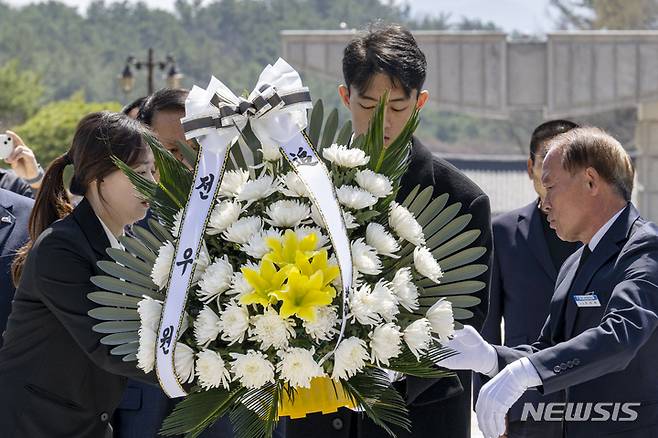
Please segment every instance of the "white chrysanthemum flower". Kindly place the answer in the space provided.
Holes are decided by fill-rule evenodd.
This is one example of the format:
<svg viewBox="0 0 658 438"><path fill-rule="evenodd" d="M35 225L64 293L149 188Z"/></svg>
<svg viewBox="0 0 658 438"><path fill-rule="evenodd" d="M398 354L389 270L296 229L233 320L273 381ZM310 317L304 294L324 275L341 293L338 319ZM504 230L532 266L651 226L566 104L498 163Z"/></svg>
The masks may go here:
<svg viewBox="0 0 658 438"><path fill-rule="evenodd" d="M381 318L377 311L377 305L376 298L372 293L371 288L368 284L364 284L359 287L353 287L349 297L349 317L354 319L362 325L374 325L380 322Z"/></svg>
<svg viewBox="0 0 658 438"><path fill-rule="evenodd" d="M398 326L391 322L384 324L376 327L369 335L372 361L379 366L383 365L389 365L389 359L396 357L402 352L401 345L402 334Z"/></svg>
<svg viewBox="0 0 658 438"><path fill-rule="evenodd" d="M342 145L333 144L322 151L323 157L332 163L338 166L348 168L352 168L368 164L370 157L366 155L363 150Z"/></svg>
<svg viewBox="0 0 658 438"><path fill-rule="evenodd" d="M230 343L231 344L243 341L249 327L249 314L247 308L232 301L221 314L219 324L221 332L221 339Z"/></svg>
<svg viewBox="0 0 658 438"><path fill-rule="evenodd" d="M230 288L233 277L233 269L226 255L221 258L216 258L214 262L206 269L198 284L199 288L197 291L197 295L204 303L208 303L222 293Z"/></svg>
<svg viewBox="0 0 658 438"><path fill-rule="evenodd" d="M269 205L266 209L265 213L270 219L265 221L274 226L284 228L292 228L297 226L308 218L310 214L310 209L308 205L302 202L295 200L279 200Z"/></svg>
<svg viewBox="0 0 658 438"><path fill-rule="evenodd" d="M377 312L385 321L389 322L393 321L399 312L397 300L395 296L386 282L382 280L379 280L374 287L372 293L372 297L376 304L375 308Z"/></svg>
<svg viewBox="0 0 658 438"><path fill-rule="evenodd" d="M418 296L419 296L417 287L413 282L411 270L408 266L397 271L390 284L391 288L397 299L399 304L409 311L411 312L419 308Z"/></svg>
<svg viewBox="0 0 658 438"><path fill-rule="evenodd" d="M199 313L196 320L194 322L194 335L197 345L204 347L207 347L209 343L215 340L219 336L220 330L220 321L219 317L211 308L206 305L203 308Z"/></svg>
<svg viewBox="0 0 658 438"><path fill-rule="evenodd" d="M240 298L245 295L252 292L253 288L245 278L243 273L239 271L236 271L233 276L231 283L231 288L226 292L232 295L236 295L235 299L239 301Z"/></svg>
<svg viewBox="0 0 658 438"><path fill-rule="evenodd" d="M290 337L295 337L294 323L292 319L283 319L275 310L270 307L262 314L251 317L251 323L253 327L249 327L250 340L254 340L261 343L261 349L264 351L273 346L277 349L287 348Z"/></svg>
<svg viewBox="0 0 658 438"><path fill-rule="evenodd" d="M408 209L396 202L392 202L389 209L389 217L388 215L389 224L398 236L416 246L420 246L425 244L425 239L422 228L413 215Z"/></svg>
<svg viewBox="0 0 658 438"><path fill-rule="evenodd" d="M353 214L348 211L343 211L343 216L345 224L347 229L354 229L359 227L359 225L356 220L356 218Z"/></svg>
<svg viewBox="0 0 658 438"><path fill-rule="evenodd" d="M382 265L377 255L375 248L365 243L363 238L359 238L351 243L352 252L352 256L354 267L358 272L369 275L378 275L381 273Z"/></svg>
<svg viewBox="0 0 658 438"><path fill-rule="evenodd" d="M338 332L336 326L338 322L338 318L337 311L335 306L324 306L315 308L315 317L313 321L303 320L303 326L307 334L317 341L330 341Z"/></svg>
<svg viewBox="0 0 658 438"><path fill-rule="evenodd" d="M431 325L428 319L424 318L420 318L409 325L404 331L404 340L410 350L416 357L419 361L421 355L425 354L431 343L432 338L431 333Z"/></svg>
<svg viewBox="0 0 658 438"><path fill-rule="evenodd" d="M270 229L262 230L259 234L255 235L245 244L241 246L241 250L251 257L256 259L260 259L272 249L267 245L267 239L272 237L277 238L281 238L281 232L273 228L268 228Z"/></svg>
<svg viewBox="0 0 658 438"><path fill-rule="evenodd" d="M281 359L277 364L276 368L281 378L295 388L310 388L311 380L316 377L320 377L325 375L324 370L313 358L314 350L309 350L302 348L291 348L286 351L279 353Z"/></svg>
<svg viewBox="0 0 658 438"><path fill-rule="evenodd" d="M234 380L239 380L240 384L246 388L251 389L257 389L268 383L274 383L274 365L268 361L266 355L259 351L249 350L246 354L232 353L229 355L234 359L231 363L231 371L234 376Z"/></svg>
<svg viewBox="0 0 658 438"><path fill-rule="evenodd" d="M365 341L353 336L352 337L342 340L336 349L334 356L334 365L331 378L334 380L347 380L362 370L366 365L366 361L370 360Z"/></svg>
<svg viewBox="0 0 658 438"><path fill-rule="evenodd" d="M308 197L308 190L304 183L303 183L301 179L294 171L290 171L283 176L279 177L281 184L278 190L283 194L289 197Z"/></svg>
<svg viewBox="0 0 658 438"><path fill-rule="evenodd" d="M175 238L179 237L180 229L182 222L182 218L184 210L185 209L180 209L174 216L174 220L173 225L171 229L172 234Z"/></svg>
<svg viewBox="0 0 658 438"><path fill-rule="evenodd" d="M208 226L206 230L206 234L211 235L216 235L223 232L238 220L240 215L242 212L242 206L238 201L230 200L225 200L217 203L214 208L208 220Z"/></svg>
<svg viewBox="0 0 658 438"><path fill-rule="evenodd" d="M265 174L254 180L249 180L244 184L240 193L238 194L237 199L241 201L247 201L249 204L255 201L266 198L276 191L278 190L278 183L275 184L274 178L270 174Z"/></svg>
<svg viewBox="0 0 658 438"><path fill-rule="evenodd" d="M140 318L141 326L157 332L162 312L162 302L146 296L138 304L138 311Z"/></svg>
<svg viewBox="0 0 658 438"><path fill-rule="evenodd" d="M336 189L336 193L339 201L343 206L356 210L366 209L376 204L377 198L367 191L361 188L349 185L344 185Z"/></svg>
<svg viewBox="0 0 658 438"><path fill-rule="evenodd" d="M314 249L318 250L328 244L329 240L327 236L323 234L321 229L319 227L305 226L297 227L294 230L298 240L302 240L306 237L311 234L315 234L317 238L316 241L316 245Z"/></svg>
<svg viewBox="0 0 658 438"><path fill-rule="evenodd" d="M357 172L355 176L355 180L359 186L378 198L382 198L391 194L393 190L392 184L390 180L387 176L374 172L368 168Z"/></svg>
<svg viewBox="0 0 658 438"><path fill-rule="evenodd" d="M157 337L156 331L146 326L143 325L139 330L139 343L137 355L138 367L146 373L148 373L152 371L154 367L155 361Z"/></svg>
<svg viewBox="0 0 658 438"><path fill-rule="evenodd" d="M159 289L166 287L169 275L175 254L175 246L167 240L160 248L151 272L151 278L154 284L158 286Z"/></svg>
<svg viewBox="0 0 658 438"><path fill-rule="evenodd" d="M426 316L430 323L432 328L432 331L437 334L439 339L442 343L447 341L449 337L454 334L454 317L452 309L452 303L444 298L440 299L427 311Z"/></svg>
<svg viewBox="0 0 658 438"><path fill-rule="evenodd" d="M194 351L187 345L178 341L174 353L174 362L176 375L182 383L189 383L193 382L195 373L195 368Z"/></svg>
<svg viewBox="0 0 658 438"><path fill-rule="evenodd" d="M416 247L413 252L414 266L419 273L425 277L430 279L436 283L440 283L440 279L443 275L441 267L427 247L421 246L423 247Z"/></svg>
<svg viewBox="0 0 658 438"><path fill-rule="evenodd" d="M282 156L280 152L280 148L276 145L265 142L266 143L261 143L261 147L260 151L262 152L263 156L263 160L268 161L278 161Z"/></svg>
<svg viewBox="0 0 658 438"><path fill-rule="evenodd" d="M230 170L224 172L219 191L219 194L228 197L237 197L241 192L244 185L249 180L249 171L242 169Z"/></svg>
<svg viewBox="0 0 658 438"><path fill-rule="evenodd" d="M206 390L214 388L220 388L229 389L231 377L223 359L219 353L215 351L205 349L197 354L196 373L200 386Z"/></svg>
<svg viewBox="0 0 658 438"><path fill-rule="evenodd" d="M394 254L400 250L400 246L395 238L387 231L385 227L378 223L372 222L366 227L366 243L374 248L378 254L387 256L393 258L398 258L400 257Z"/></svg>
<svg viewBox="0 0 658 438"><path fill-rule="evenodd" d="M224 231L222 235L223 238L228 241L240 244L246 244L256 233L260 233L262 226L262 221L260 217L254 216L247 216L239 219Z"/></svg>

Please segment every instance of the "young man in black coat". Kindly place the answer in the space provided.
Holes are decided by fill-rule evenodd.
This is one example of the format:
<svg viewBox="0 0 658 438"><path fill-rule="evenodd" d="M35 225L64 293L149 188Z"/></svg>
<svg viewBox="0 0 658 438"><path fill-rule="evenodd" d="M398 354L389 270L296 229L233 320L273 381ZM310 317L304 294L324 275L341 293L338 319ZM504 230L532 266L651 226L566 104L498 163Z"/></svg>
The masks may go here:
<svg viewBox="0 0 658 438"><path fill-rule="evenodd" d="M426 72L426 59L410 32L400 26L391 25L375 28L351 41L345 49L343 60L344 85L338 87L343 104L350 110L355 136L365 133L377 102L386 91L390 92L385 117L385 145L390 144L400 133L415 108L422 108L429 97L428 92L422 89ZM457 377L434 380L406 376L393 384L406 400L412 424L411 432L394 429L398 437L445 437L458 438L470 436L471 372L459 372ZM409 167L402 179L398 200L404 199L416 185L434 187L434 196L449 193L449 203L461 202L463 211L473 215L469 228L482 230L482 235L471 245L487 247L487 251L476 263L491 264L491 233L489 200L479 187L448 162L435 156L415 138L409 146ZM372 438L385 436L386 432L362 414L341 408L337 413L325 415L311 414L307 418L285 422L287 438L320 437ZM475 294L482 302L472 309L475 315L464 323L480 328L486 316L488 299L488 286ZM488 271L476 279L488 284L490 275Z"/></svg>

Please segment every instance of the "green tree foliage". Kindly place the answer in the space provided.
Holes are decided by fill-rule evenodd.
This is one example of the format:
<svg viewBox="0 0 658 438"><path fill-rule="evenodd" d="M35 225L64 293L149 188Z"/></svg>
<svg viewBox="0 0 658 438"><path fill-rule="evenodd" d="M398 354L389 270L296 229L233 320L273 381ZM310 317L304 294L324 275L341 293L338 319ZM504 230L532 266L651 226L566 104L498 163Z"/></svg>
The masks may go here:
<svg viewBox="0 0 658 438"><path fill-rule="evenodd" d="M551 0L551 5L559 11L560 15L558 23L561 27L580 29L606 29L610 30L629 29L655 29L658 25L658 1L654 0Z"/></svg>
<svg viewBox="0 0 658 438"><path fill-rule="evenodd" d="M25 120L28 116L32 115L37 108L44 91L39 78L35 73L21 69L17 60L12 60L1 66L0 67L0 127L7 127Z"/></svg>
<svg viewBox="0 0 658 438"><path fill-rule="evenodd" d="M16 131L27 144L31 147L41 163L45 166L58 156L67 151L71 144L76 127L81 118L90 113L104 110L119 111L122 106L116 102L104 102L86 103L82 93L77 93L69 99L53 102L44 106L23 124L15 128Z"/></svg>

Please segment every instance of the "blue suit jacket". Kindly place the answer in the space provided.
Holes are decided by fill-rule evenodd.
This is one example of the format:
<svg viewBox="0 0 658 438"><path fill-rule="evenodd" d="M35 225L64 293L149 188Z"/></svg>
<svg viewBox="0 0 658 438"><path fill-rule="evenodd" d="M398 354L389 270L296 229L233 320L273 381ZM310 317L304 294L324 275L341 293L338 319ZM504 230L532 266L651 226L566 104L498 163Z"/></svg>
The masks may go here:
<svg viewBox="0 0 658 438"><path fill-rule="evenodd" d="M494 248L494 257L489 302L489 311L482 329L482 336L491 344L511 346L530 343L537 339L548 314L558 272L551 257L544 233L541 214L536 200L528 205L496 217L492 221ZM528 391L511 409L508 417L510 421L520 420L523 402L549 402L561 401L563 394L558 393L547 396L543 396L536 391ZM504 341L501 337L501 319L505 319L505 330ZM476 378L475 393L476 397L482 383L480 379ZM565 245L574 245L565 241Z"/></svg>
<svg viewBox="0 0 658 438"><path fill-rule="evenodd" d="M632 422L598 421L566 422L567 437L583 438L604 436L631 438L658 436L658 373L655 368L658 357L658 226L639 217L637 210L630 203L607 232L576 275L582 248L567 259L559 273L549 315L542 329L539 339L533 344L514 347L496 347L500 368L526 355L539 373L543 385L538 388L541 393L548 394L565 391L567 402L639 402L642 406L634 408L638 413L638 418ZM600 307L575 307L573 295L595 293L601 303Z"/></svg>
<svg viewBox="0 0 658 438"><path fill-rule="evenodd" d="M4 331L11 308L11 304L15 291L11 276L11 265L17 250L23 246L28 240L28 228L29 218L34 202L33 200L4 189L0 189L0 334ZM0 336L0 346L2 346L2 337Z"/></svg>

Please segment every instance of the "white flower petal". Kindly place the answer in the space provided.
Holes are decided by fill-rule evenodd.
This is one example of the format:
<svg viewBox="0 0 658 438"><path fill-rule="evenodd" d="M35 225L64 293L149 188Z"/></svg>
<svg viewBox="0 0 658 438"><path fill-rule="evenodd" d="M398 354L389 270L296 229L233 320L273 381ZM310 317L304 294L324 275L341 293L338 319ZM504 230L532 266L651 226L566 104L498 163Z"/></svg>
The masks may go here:
<svg viewBox="0 0 658 438"><path fill-rule="evenodd" d="M397 271L391 283L391 288L397 299L399 304L409 311L411 312L419 308L418 294L418 290L412 279L411 270L408 266Z"/></svg>
<svg viewBox="0 0 658 438"><path fill-rule="evenodd" d="M303 221L307 220L310 214L310 209L307 204L294 200L279 200L269 205L266 209L265 213L270 219L266 220L270 225L282 228L292 228L300 225Z"/></svg>
<svg viewBox="0 0 658 438"><path fill-rule="evenodd" d="M452 303L444 298L440 299L427 311L426 316L432 327L432 331L438 335L440 341L443 342L447 341L449 337L454 334L454 317L452 309Z"/></svg>
<svg viewBox="0 0 658 438"><path fill-rule="evenodd" d="M206 305L203 308L199 313L196 320L194 322L194 334L197 345L204 347L207 347L209 343L215 340L218 336L220 332L220 320L216 313L211 308Z"/></svg>
<svg viewBox="0 0 658 438"><path fill-rule="evenodd" d="M394 254L400 250L400 246L395 238L380 224L373 222L366 227L366 243L371 246L374 247L378 254L394 258L398 258L400 257Z"/></svg>
<svg viewBox="0 0 658 438"><path fill-rule="evenodd" d="M217 203L212 212L208 221L208 226L206 230L206 234L211 235L219 234L223 232L240 218L239 217L242 212L242 205L237 201L225 200Z"/></svg>
<svg viewBox="0 0 658 438"><path fill-rule="evenodd" d="M151 280L157 285L160 290L166 287L169 275L175 254L175 246L167 240L160 248L151 272Z"/></svg>
<svg viewBox="0 0 658 438"><path fill-rule="evenodd" d="M415 247L413 255L415 269L423 276L430 279L436 283L440 283L440 278L444 275L439 264L428 249L423 246L421 247Z"/></svg>
<svg viewBox="0 0 658 438"><path fill-rule="evenodd" d="M366 365L366 361L370 360L365 341L353 336L343 340L338 346L334 354L334 365L331 378L335 380L346 380L352 377L362 370Z"/></svg>
<svg viewBox="0 0 658 438"><path fill-rule="evenodd" d="M269 308L262 314L254 316L250 319L252 325L249 329L250 340L254 340L260 342L262 352L273 346L277 349L281 349L288 346L288 342L291 337L295 337L294 323L292 319L283 319L273 308Z"/></svg>
<svg viewBox="0 0 658 438"><path fill-rule="evenodd" d="M313 357L314 351L301 348L292 348L280 353L281 359L277 364L276 369L282 379L293 387L297 388L301 387L306 388L310 388L312 379L316 377L320 377L325 375L323 368L317 364Z"/></svg>
<svg viewBox="0 0 658 438"><path fill-rule="evenodd" d="M231 376L219 352L204 349L202 352L197 353L196 372L200 386L206 390L214 388L220 388L229 389Z"/></svg>
<svg viewBox="0 0 658 438"><path fill-rule="evenodd" d="M237 197L241 192L244 185L249 180L249 171L242 169L232 170L224 172L219 191L219 195L230 197Z"/></svg>
<svg viewBox="0 0 658 438"><path fill-rule="evenodd" d="M176 374L182 383L190 383L194 381L195 370L194 352L190 347L183 343L177 342L174 353L174 362Z"/></svg>
<svg viewBox="0 0 658 438"><path fill-rule="evenodd" d="M234 376L234 380L239 380L240 384L245 387L251 389L256 389L261 387L268 383L274 383L274 365L268 361L266 355L259 351L249 350L246 354L232 353L229 355L234 359L231 363L231 372Z"/></svg>
<svg viewBox="0 0 658 438"><path fill-rule="evenodd" d="M391 202L389 210L389 224L399 237L410 242L416 246L425 245L425 239L422 228L413 215L408 209L396 202Z"/></svg>
<svg viewBox="0 0 658 438"><path fill-rule="evenodd" d="M262 221L260 217L254 216L247 216L239 219L229 227L222 233L222 237L230 242L241 244L247 243L255 234L260 233L262 226Z"/></svg>
<svg viewBox="0 0 658 438"><path fill-rule="evenodd" d="M351 243L352 252L352 256L354 267L358 272L368 275L378 275L381 273L382 265L374 248L364 242L363 238L359 238Z"/></svg>
<svg viewBox="0 0 658 438"><path fill-rule="evenodd" d="M260 259L272 249L267 245L267 239L272 237L281 238L281 232L275 229L271 228L266 230L261 230L258 234L253 236L247 243L241 246L241 250L251 257L256 259Z"/></svg>
<svg viewBox="0 0 658 438"><path fill-rule="evenodd" d="M303 183L301 179L294 171L290 171L283 176L279 178L281 184L279 188L280 192L289 197L308 197L308 190L304 183Z"/></svg>
<svg viewBox="0 0 658 438"><path fill-rule="evenodd" d="M390 180L387 176L374 172L368 168L357 172L355 176L355 180L359 186L378 198L383 198L389 195L394 191Z"/></svg>
<svg viewBox="0 0 658 438"><path fill-rule="evenodd" d="M395 358L402 352L401 345L402 334L397 326L394 323L391 322L375 327L374 331L369 334L370 339L371 355L372 361L378 366L385 365L389 365L391 358Z"/></svg>
<svg viewBox="0 0 658 438"><path fill-rule="evenodd" d="M335 190L339 201L344 206L356 210L362 210L371 207L376 204L377 198L366 190L350 185L344 185Z"/></svg>
<svg viewBox="0 0 658 438"><path fill-rule="evenodd" d="M245 183L237 197L238 200L242 201L246 201L249 203L266 198L276 191L278 190L278 183L275 184L274 178L270 174L265 174L254 180L250 180Z"/></svg>
<svg viewBox="0 0 658 438"><path fill-rule="evenodd" d="M317 341L330 341L338 333L338 329L336 328L338 321L337 311L335 306L324 306L315 308L315 319L312 321L303 320L303 325L305 332Z"/></svg>
<svg viewBox="0 0 658 438"><path fill-rule="evenodd" d="M322 153L324 158L336 165L341 167L352 168L368 164L370 159L363 150L342 145L333 144L329 147L323 149Z"/></svg>
<svg viewBox="0 0 658 438"><path fill-rule="evenodd" d="M432 339L431 334L431 325L429 320L425 318L420 318L409 325L404 331L404 340L411 352L415 355L418 360L420 360L420 356L424 355L429 347Z"/></svg>
<svg viewBox="0 0 658 438"><path fill-rule="evenodd" d="M231 301L224 311L219 314L220 318L219 325L221 333L221 339L232 344L243 341L249 327L249 314L247 308Z"/></svg>

